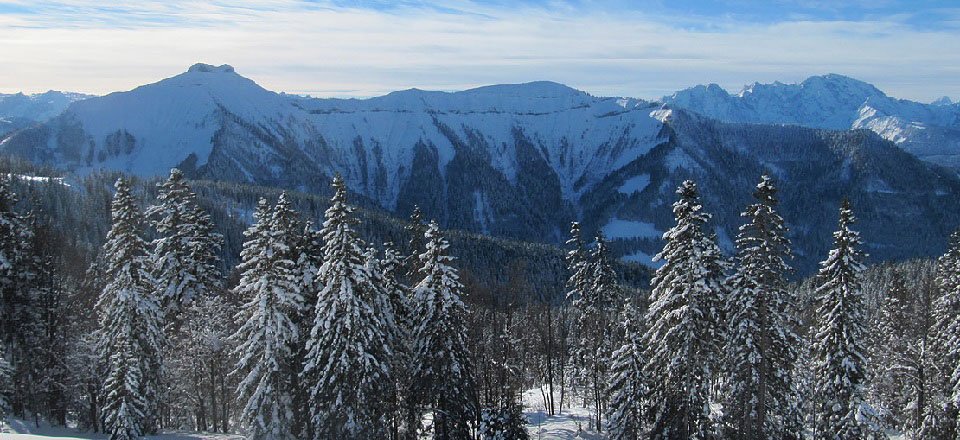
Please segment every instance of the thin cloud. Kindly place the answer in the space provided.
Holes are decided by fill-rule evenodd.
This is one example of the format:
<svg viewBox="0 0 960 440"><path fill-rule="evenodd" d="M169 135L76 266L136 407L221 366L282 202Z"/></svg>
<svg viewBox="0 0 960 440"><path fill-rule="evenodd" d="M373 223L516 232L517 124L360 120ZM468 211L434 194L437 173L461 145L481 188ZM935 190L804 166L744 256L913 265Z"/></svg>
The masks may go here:
<svg viewBox="0 0 960 440"><path fill-rule="evenodd" d="M381 3L269 1L245 2L242 7L213 3L144 1L131 6L103 8L89 2L73 0L36 6L33 2L0 2L0 30L6 63L0 71L0 92L59 89L98 93L122 90L177 74L194 62L229 63L268 89L321 96L371 96L406 88L453 90L494 83L554 80L600 95L655 98L693 84L714 82L733 90L753 81L798 81L809 75L835 72L870 81L894 96L926 100L945 95L960 96L960 53L952 50L960 33L952 28L918 29L908 15L873 16L863 20L825 20L813 18L744 22L734 18L692 14L682 17L669 10L610 10L592 3L527 2L512 6L464 1Z"/></svg>

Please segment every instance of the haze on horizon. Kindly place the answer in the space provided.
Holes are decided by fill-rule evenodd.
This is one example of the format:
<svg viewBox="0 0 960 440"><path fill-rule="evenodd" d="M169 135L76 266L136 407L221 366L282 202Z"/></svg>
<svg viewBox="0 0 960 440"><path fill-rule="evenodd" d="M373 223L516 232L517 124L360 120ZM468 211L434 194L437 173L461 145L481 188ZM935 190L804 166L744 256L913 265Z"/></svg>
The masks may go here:
<svg viewBox="0 0 960 440"><path fill-rule="evenodd" d="M488 84L552 80L596 95L656 98L696 84L717 83L732 92L752 82L798 82L813 74L838 73L869 82L892 96L928 102L941 96L960 97L960 8L944 8L943 2L886 0L844 2L844 7L820 0L779 0L768 2L733 0L698 0L679 6L667 1L633 2L626 0L548 0L330 1L255 0L238 5L188 0L147 0L124 6L100 6L93 1L71 0L38 3L25 0L0 0L0 44L5 62L0 70L0 93L35 93L51 89L99 94L128 89L178 74L196 62L233 65L238 72L270 90L324 97L370 97L402 89L460 90Z"/></svg>

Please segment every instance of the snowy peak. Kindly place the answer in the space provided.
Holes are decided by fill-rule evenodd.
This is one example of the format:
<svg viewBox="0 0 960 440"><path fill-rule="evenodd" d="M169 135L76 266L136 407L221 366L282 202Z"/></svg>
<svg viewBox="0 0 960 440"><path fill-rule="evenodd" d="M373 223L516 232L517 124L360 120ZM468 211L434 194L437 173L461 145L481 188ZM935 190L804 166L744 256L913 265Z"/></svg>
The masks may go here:
<svg viewBox="0 0 960 440"><path fill-rule="evenodd" d="M946 96L937 99L932 102L931 101L931 105L938 106L948 106L954 104L950 97Z"/></svg>
<svg viewBox="0 0 960 440"><path fill-rule="evenodd" d="M467 90L457 93L465 95L479 95L505 97L546 98L577 97L589 96L586 92L580 91L562 84L550 81L537 81L533 82L518 84L506 84L485 86Z"/></svg>
<svg viewBox="0 0 960 440"><path fill-rule="evenodd" d="M10 94L0 94L0 118L22 118L30 121L39 122L52 118L62 112L70 103L92 97L91 96L79 93L56 91L52 90L42 93L27 95L22 93Z"/></svg>
<svg viewBox="0 0 960 440"><path fill-rule="evenodd" d="M193 72L198 73L234 73L235 71L233 67L227 64L223 64L219 66L212 65L203 63L197 63L191 66L190 66L187 72L189 73Z"/></svg>
<svg viewBox="0 0 960 440"><path fill-rule="evenodd" d="M785 124L832 130L869 129L923 159L943 165L960 167L960 106L950 105L950 98L938 100L938 105L920 103L892 98L871 84L839 74L828 74L808 78L800 83L788 84L777 82L770 84L754 83L734 96L714 85L692 87L663 98L665 103L725 122L749 123Z"/></svg>
<svg viewBox="0 0 960 440"><path fill-rule="evenodd" d="M825 74L827 75L813 76L808 78L799 84L800 88L805 90L809 93L840 97L848 97L854 100L872 97L887 97L884 93L871 84L839 74Z"/></svg>

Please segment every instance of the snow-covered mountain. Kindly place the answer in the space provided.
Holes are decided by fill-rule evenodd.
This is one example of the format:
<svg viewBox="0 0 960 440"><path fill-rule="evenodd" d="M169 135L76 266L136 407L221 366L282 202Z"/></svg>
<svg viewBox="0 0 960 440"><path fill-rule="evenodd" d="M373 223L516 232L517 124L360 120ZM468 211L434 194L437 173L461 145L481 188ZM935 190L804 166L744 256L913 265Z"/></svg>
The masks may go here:
<svg viewBox="0 0 960 440"><path fill-rule="evenodd" d="M0 139L5 134L17 129L25 127L33 123L45 121L62 113L70 103L91 97L92 96L78 93L56 91L52 90L48 92L28 95L22 93L12 94L0 94Z"/></svg>
<svg viewBox="0 0 960 440"><path fill-rule="evenodd" d="M813 76L798 84L786 84L778 82L771 84L754 84L746 87L737 94L731 94L716 84L702 85L680 91L663 98L663 102L727 122L777 124L792 124L815 128L836 129L868 129L897 144L907 151L927 161L960 169L960 105L945 97L930 104L892 98L868 83L836 74Z"/></svg>
<svg viewBox="0 0 960 440"><path fill-rule="evenodd" d="M728 247L740 221L738 212L749 200L753 185L763 171L774 173L783 186L784 215L794 228L801 267L811 268L829 244L839 198L849 195L864 213L863 228L879 259L925 255L942 250L941 238L956 226L960 185L954 174L930 167L881 138L864 131L825 131L792 126L725 124L683 110L634 99L595 97L553 82L490 86L454 93L406 90L371 99L316 99L274 93L237 74L231 66L195 65L183 74L131 90L76 102L45 124L18 131L2 141L1 150L82 174L101 169L128 171L143 176L160 176L176 165L196 177L326 193L331 175L341 173L362 202L405 216L417 205L449 227L532 241L562 242L570 220L583 219L587 232L604 231L625 258L647 263L660 246L660 236L670 225L674 190L684 178L700 181L708 208L716 214L717 235Z"/></svg>

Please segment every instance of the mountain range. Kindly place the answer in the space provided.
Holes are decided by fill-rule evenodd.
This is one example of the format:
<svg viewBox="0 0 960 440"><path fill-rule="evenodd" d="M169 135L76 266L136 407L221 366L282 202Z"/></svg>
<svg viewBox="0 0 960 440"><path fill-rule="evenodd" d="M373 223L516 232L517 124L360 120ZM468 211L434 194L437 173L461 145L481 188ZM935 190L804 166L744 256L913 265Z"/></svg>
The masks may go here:
<svg viewBox="0 0 960 440"><path fill-rule="evenodd" d="M699 182L720 243L729 250L754 185L762 173L772 173L781 188L782 212L791 228L799 272L808 273L830 246L837 205L843 196L852 199L870 252L878 261L932 255L943 250L946 235L959 224L960 183L956 171L936 164L958 164L957 103L922 104L892 99L868 84L837 75L816 76L796 85L755 85L734 96L713 85L695 87L655 102L626 98L598 97L552 82L489 86L453 93L409 89L370 99L320 99L275 93L238 74L232 67L197 64L182 74L131 90L72 102L54 116L17 129L0 139L0 151L81 175L103 169L123 171L146 177L161 176L175 165L197 178L326 193L331 175L341 173L360 202L405 217L416 204L447 227L535 242L562 243L570 220L582 220L587 233L603 232L621 257L651 265L662 234L671 225L674 190L684 178Z"/></svg>
<svg viewBox="0 0 960 440"><path fill-rule="evenodd" d="M787 124L835 130L854 129L868 129L924 160L956 168L960 167L960 105L944 97L930 104L892 98L868 83L840 75L829 74L809 78L798 84L754 84L746 87L736 94L731 94L716 84L702 85L680 91L661 99L668 105L687 109L726 122L768 124Z"/></svg>
<svg viewBox="0 0 960 440"><path fill-rule="evenodd" d="M15 130L27 127L35 123L47 120L60 114L73 102L92 97L92 95L77 93L55 91L51 90L47 92L28 95L22 93L10 94L0 94L0 138Z"/></svg>

